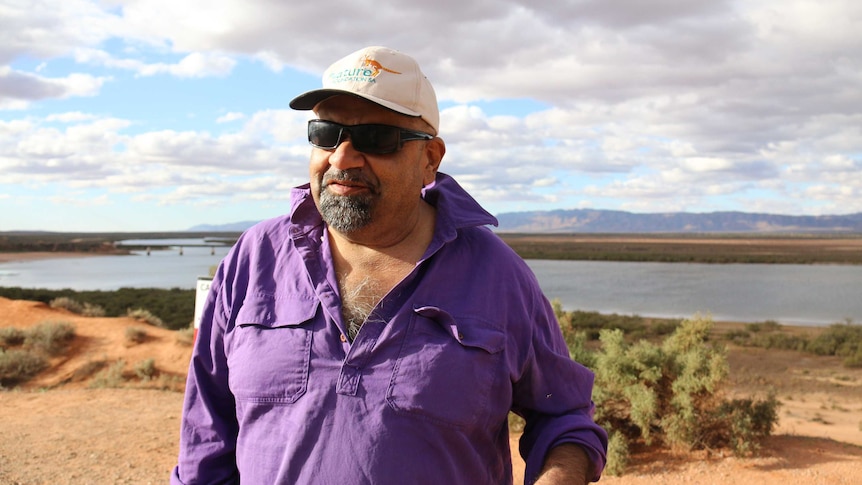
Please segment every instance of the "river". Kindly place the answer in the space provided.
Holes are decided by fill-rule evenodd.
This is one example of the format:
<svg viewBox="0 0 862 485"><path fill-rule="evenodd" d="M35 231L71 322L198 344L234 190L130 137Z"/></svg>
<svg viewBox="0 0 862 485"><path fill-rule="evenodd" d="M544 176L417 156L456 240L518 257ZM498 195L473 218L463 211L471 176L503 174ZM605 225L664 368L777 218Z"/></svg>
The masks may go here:
<svg viewBox="0 0 862 485"><path fill-rule="evenodd" d="M777 265L614 262L528 260L548 298L560 300L564 309L669 317L690 317L697 313L709 314L716 320L751 322L773 320L786 324L822 325L850 320L862 323L862 266L836 265ZM163 250L142 251L126 256L94 256L0 263L0 286L11 287L88 290L113 290L123 287L194 288L198 277L207 275L229 250L227 246L182 246L182 256L177 245Z"/></svg>

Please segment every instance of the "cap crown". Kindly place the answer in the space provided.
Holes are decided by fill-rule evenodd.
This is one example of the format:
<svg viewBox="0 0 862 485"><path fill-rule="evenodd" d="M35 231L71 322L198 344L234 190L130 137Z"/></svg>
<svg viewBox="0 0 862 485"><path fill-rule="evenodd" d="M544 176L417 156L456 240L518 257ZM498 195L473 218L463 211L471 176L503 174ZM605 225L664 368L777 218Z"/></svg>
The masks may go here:
<svg viewBox="0 0 862 485"><path fill-rule="evenodd" d="M303 110L312 109L321 101L337 94L350 94L358 96L405 115L420 117L432 126L436 132L439 128L439 114L435 92L429 81L413 58L396 50L378 46L362 48L335 62L323 73L323 88L304 93L291 101L290 106L295 109Z"/></svg>

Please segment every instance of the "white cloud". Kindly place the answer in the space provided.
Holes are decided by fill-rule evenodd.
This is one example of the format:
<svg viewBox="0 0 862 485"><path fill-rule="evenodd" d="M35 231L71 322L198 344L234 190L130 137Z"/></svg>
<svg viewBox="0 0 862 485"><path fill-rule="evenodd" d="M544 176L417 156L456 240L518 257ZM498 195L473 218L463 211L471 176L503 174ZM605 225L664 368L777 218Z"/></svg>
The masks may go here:
<svg viewBox="0 0 862 485"><path fill-rule="evenodd" d="M20 0L0 4L0 109L5 109L0 124L0 183L61 183L180 203L229 196L261 199L282 197L287 190L278 181L300 181L306 177L305 114L281 108L302 86L292 78L295 69L318 75L331 61L365 44L385 44L414 54L432 80L445 107L440 130L449 148L443 166L493 210L518 207L610 206L655 210L765 207L774 210L861 210L862 172L862 67L860 63L862 4L853 0L755 0L744 2L697 0L540 2L491 0L469 2L442 0L433 6L402 0L386 2L321 0L313 3L223 0L108 0L43 0L38 9ZM52 108L48 102L89 96L98 101L108 81L115 100L135 98L130 76L105 77L113 70L133 73L161 86L236 83L235 99L213 98L209 110L180 105L160 118L112 119L110 107L88 110L73 102ZM494 101L511 98L537 101L548 108L524 115L496 114ZM249 89L248 72L270 76L253 86L284 85L267 110ZM252 97L257 105L236 103ZM393 29L407 24L421 29ZM26 111L34 105L49 111Z"/></svg>
<svg viewBox="0 0 862 485"><path fill-rule="evenodd" d="M245 118L245 115L243 113L235 112L230 112L217 118L216 121L218 123L228 123L234 121L240 120Z"/></svg>

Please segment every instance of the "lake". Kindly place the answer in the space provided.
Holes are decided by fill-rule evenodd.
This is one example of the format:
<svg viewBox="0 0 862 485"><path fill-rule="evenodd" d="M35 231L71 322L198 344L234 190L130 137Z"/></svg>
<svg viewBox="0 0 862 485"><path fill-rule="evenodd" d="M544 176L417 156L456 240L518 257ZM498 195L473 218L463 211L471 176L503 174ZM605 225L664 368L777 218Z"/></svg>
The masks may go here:
<svg viewBox="0 0 862 485"><path fill-rule="evenodd" d="M548 298L560 300L564 309L666 317L689 317L699 312L711 315L714 319L749 322L773 320L786 324L830 324L848 319L862 323L862 266L836 265L779 265L662 263L528 260ZM228 246L194 246L204 241L184 240L180 256L179 246L168 246L165 250L137 251L127 256L94 256L0 263L0 286L33 288L89 290L113 290L123 287L194 288L198 276L205 276L228 253Z"/></svg>

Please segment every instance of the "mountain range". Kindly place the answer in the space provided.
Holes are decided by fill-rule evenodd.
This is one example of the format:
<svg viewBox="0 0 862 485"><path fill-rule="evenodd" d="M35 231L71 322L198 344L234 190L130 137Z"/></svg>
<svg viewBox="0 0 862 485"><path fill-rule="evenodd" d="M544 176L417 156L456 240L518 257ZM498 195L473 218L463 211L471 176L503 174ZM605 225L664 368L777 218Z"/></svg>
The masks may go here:
<svg viewBox="0 0 862 485"><path fill-rule="evenodd" d="M496 232L521 233L862 233L862 213L841 215L797 216L760 213L730 212L695 213L681 212L657 213L636 213L621 211L593 209L573 209L569 210L535 211L502 213L498 215L499 225ZM221 225L197 225L187 230L198 232L238 232L249 228L258 221L243 221Z"/></svg>

